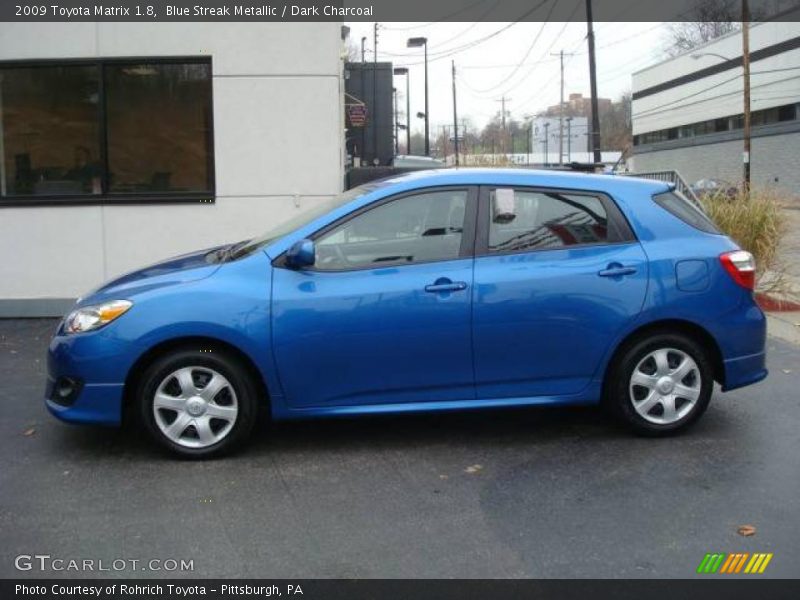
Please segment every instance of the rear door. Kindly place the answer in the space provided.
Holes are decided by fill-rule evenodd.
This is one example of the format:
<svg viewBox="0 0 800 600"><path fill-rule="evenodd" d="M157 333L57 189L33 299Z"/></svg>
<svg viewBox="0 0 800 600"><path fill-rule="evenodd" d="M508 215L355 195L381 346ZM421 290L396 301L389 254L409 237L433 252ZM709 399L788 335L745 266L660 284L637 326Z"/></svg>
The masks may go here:
<svg viewBox="0 0 800 600"><path fill-rule="evenodd" d="M501 187L483 187L480 194L473 296L473 328L477 398L487 398L565 395L580 392L591 379L614 336L641 311L647 284L647 258L614 201L604 194L566 190Z"/></svg>

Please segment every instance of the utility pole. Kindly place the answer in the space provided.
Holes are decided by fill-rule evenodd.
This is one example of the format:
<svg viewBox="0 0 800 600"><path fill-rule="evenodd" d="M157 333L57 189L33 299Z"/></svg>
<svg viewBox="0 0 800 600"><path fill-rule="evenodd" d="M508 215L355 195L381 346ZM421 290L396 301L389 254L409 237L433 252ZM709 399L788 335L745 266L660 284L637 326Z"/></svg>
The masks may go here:
<svg viewBox="0 0 800 600"><path fill-rule="evenodd" d="M377 85L377 71L378 27L378 23L375 21L373 32L374 43L373 56L373 74L372 97L372 111L373 117L372 121L373 135L373 165L378 157L378 144L377 99L376 95Z"/></svg>
<svg viewBox="0 0 800 600"><path fill-rule="evenodd" d="M590 78L591 107L592 117L591 145L593 152L593 159L595 163L601 162L600 141L600 133L596 73L595 50L595 44L592 19L592 0L586 0L587 36Z"/></svg>
<svg viewBox="0 0 800 600"><path fill-rule="evenodd" d="M501 152L505 155L506 148L505 144L507 135L506 122L506 102L508 102L512 99L504 96L500 99L495 101L501 102L501 121L503 134L501 138Z"/></svg>
<svg viewBox="0 0 800 600"><path fill-rule="evenodd" d="M456 70L454 60L452 62L452 81L453 103L454 140L455 165L459 167L459 150L458 127L457 107L456 90Z"/></svg>
<svg viewBox="0 0 800 600"><path fill-rule="evenodd" d="M742 15L743 71L744 101L743 120L743 137L744 141L743 154L743 168L744 188L746 193L749 194L751 179L751 164L750 160L751 142L751 122L750 99L750 63L749 40L749 22L750 18L749 11L748 0L742 0Z"/></svg>
<svg viewBox="0 0 800 600"><path fill-rule="evenodd" d="M364 36L361 39L361 60L362 64L365 63L365 43L368 37Z"/></svg>
<svg viewBox="0 0 800 600"><path fill-rule="evenodd" d="M559 165L563 165L563 150L564 128L564 121L565 117L564 112L564 92L565 88L564 71L564 58L565 54L563 49L558 53L551 53L552 56L559 56L560 62L560 93L559 116ZM569 53L567 54L571 56L573 54Z"/></svg>

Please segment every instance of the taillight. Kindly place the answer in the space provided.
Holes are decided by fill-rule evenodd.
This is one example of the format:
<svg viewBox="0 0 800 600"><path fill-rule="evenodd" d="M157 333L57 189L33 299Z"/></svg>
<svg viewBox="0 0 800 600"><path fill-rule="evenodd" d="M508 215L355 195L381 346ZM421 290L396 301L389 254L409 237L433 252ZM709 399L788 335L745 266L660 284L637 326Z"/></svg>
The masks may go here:
<svg viewBox="0 0 800 600"><path fill-rule="evenodd" d="M753 290L755 286L755 272L756 268L754 256L749 252L741 250L724 253L719 257L722 265L735 282L741 286L749 290Z"/></svg>

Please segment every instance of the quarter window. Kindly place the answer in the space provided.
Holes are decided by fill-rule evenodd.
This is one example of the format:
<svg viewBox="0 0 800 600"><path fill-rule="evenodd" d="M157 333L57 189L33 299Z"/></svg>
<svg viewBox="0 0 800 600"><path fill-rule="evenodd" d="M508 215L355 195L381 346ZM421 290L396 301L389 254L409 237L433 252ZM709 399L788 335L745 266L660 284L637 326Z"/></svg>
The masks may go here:
<svg viewBox="0 0 800 600"><path fill-rule="evenodd" d="M343 270L456 259L460 253L467 202L467 190L444 190L413 195L396 199L360 214L320 236L316 241L316 256L315 267L320 270Z"/></svg>
<svg viewBox="0 0 800 600"><path fill-rule="evenodd" d="M489 252L511 252L564 247L582 244L600 244L619 240L619 236L609 232L609 219L604 205L600 198L594 195L516 190L508 188L499 188L490 192Z"/></svg>

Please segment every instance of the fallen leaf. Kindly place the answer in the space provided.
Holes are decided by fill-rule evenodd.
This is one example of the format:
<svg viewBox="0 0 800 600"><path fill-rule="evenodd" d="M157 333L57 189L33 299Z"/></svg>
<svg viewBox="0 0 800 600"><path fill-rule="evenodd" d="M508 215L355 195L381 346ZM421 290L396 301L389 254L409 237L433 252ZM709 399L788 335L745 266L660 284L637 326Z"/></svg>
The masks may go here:
<svg viewBox="0 0 800 600"><path fill-rule="evenodd" d="M465 469L465 472L469 474L473 474L477 473L482 470L483 466L479 464L475 464L475 465L470 466Z"/></svg>
<svg viewBox="0 0 800 600"><path fill-rule="evenodd" d="M751 525L742 525L737 529L737 533L742 536L749 537L755 535L756 531L755 526Z"/></svg>
<svg viewBox="0 0 800 600"><path fill-rule="evenodd" d="M36 429L33 427L31 427L23 432L23 435L27 437L29 437L35 434L36 433Z"/></svg>

